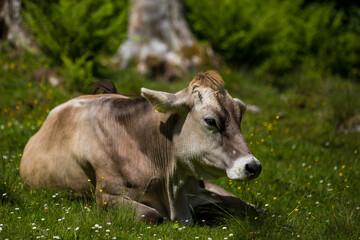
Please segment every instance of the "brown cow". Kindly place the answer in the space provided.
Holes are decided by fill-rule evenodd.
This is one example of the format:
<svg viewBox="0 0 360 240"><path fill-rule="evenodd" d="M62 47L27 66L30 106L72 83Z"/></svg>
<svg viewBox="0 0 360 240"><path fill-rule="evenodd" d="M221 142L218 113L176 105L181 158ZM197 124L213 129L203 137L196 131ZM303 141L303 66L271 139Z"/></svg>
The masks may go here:
<svg viewBox="0 0 360 240"><path fill-rule="evenodd" d="M224 81L214 70L198 75L193 79L188 87L174 94L141 88L142 97L134 98L113 94L82 96L69 101L52 110L40 130L30 139L25 148L20 167L20 174L23 181L34 188L59 188L81 193L94 190L98 205L119 203L134 206L139 218L155 222L165 218L188 223L192 222L191 209L205 204L214 203L222 204L234 210L245 210L249 206L227 191L205 180L226 176L234 180L244 181L257 178L261 171L261 164L251 153L241 133L240 122L247 106L240 100L232 98L224 89Z"/></svg>

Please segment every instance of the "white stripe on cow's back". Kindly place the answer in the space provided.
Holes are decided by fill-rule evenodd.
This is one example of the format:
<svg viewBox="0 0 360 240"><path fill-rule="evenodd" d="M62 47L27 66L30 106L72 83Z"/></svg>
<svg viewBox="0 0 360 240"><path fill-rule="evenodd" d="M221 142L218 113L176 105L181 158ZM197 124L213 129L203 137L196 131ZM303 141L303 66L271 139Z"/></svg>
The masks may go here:
<svg viewBox="0 0 360 240"><path fill-rule="evenodd" d="M73 108L83 107L85 103L86 104L97 102L107 99L112 98L109 96L101 96L97 98L96 97L92 98L77 98L69 100L69 101L59 105L52 109L49 114L48 117L52 115L66 107L75 107Z"/></svg>

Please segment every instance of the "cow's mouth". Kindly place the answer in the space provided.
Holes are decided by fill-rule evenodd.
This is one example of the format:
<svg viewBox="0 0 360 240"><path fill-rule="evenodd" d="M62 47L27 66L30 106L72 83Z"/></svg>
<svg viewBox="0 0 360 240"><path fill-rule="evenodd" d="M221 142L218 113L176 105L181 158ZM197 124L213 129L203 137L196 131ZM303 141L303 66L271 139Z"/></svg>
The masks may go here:
<svg viewBox="0 0 360 240"><path fill-rule="evenodd" d="M250 156L243 157L238 159L234 161L233 166L226 170L227 175L229 179L240 181L247 181L258 177L262 171L262 167L260 163L254 156L250 155Z"/></svg>

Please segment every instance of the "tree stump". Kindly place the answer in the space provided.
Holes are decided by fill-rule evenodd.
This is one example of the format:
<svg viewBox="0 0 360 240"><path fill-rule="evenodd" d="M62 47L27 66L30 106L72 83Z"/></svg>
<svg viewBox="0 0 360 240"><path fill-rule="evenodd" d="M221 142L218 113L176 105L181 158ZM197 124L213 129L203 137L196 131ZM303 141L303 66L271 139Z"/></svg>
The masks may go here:
<svg viewBox="0 0 360 240"><path fill-rule="evenodd" d="M25 34L21 26L21 19L20 10L21 4L20 0L0 0L0 40L9 42L16 47L28 45L30 44L30 41Z"/></svg>
<svg viewBox="0 0 360 240"><path fill-rule="evenodd" d="M121 70L127 67L130 62L135 59L138 69L142 73L147 74L169 80L169 79L176 78L183 76L188 70L207 64L214 65L216 60L212 49L208 46L202 46L197 42L189 28L183 13L183 4L182 0L130 0L131 7L128 25L127 35L127 39L119 48L115 56L115 60L119 62Z"/></svg>

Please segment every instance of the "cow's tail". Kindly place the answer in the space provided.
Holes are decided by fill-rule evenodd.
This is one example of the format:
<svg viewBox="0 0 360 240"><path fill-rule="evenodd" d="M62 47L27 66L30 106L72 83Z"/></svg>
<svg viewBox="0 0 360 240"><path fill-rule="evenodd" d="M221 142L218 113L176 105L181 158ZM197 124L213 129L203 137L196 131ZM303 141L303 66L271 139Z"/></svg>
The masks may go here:
<svg viewBox="0 0 360 240"><path fill-rule="evenodd" d="M102 93L103 94L118 94L117 90L113 82L109 80L99 80L89 84L89 87L92 94Z"/></svg>

